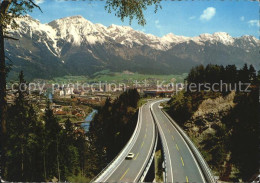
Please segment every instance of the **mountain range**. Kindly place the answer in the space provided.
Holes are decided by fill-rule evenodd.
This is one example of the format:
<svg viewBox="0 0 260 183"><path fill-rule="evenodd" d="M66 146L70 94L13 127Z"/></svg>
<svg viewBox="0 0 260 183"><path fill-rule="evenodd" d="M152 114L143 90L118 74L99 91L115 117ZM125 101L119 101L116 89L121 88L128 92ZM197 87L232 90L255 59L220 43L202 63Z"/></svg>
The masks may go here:
<svg viewBox="0 0 260 183"><path fill-rule="evenodd" d="M9 74L9 78L16 76L22 69L26 74L27 78L33 79L37 78L48 79L55 77L67 75L83 75L90 76L97 72L104 70L109 70L113 72L131 71L146 74L180 74L189 71L191 67L200 64L235 64L240 68L244 63L253 64L255 68L260 69L259 50L259 39L249 35L235 38L224 32L219 32L212 34L202 34L196 37L192 37L178 36L171 33L161 37L156 36L132 29L131 27L125 26L112 25L107 27L101 24L95 24L87 20L81 16L73 16L55 20L47 24L43 24L27 15L15 20L19 28L8 30L11 36L19 39L19 41L9 40L5 41L6 54L12 61L12 70Z"/></svg>

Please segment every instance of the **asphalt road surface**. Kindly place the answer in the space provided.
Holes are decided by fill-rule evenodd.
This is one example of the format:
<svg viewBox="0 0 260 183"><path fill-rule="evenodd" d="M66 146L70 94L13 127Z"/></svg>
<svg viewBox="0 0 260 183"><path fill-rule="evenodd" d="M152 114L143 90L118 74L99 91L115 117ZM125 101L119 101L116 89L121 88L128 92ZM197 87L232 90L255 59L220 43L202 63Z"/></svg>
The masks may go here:
<svg viewBox="0 0 260 183"><path fill-rule="evenodd" d="M167 178L166 182L177 182L181 183L188 182L194 182L199 183L206 182L196 160L195 159L192 153L184 140L169 120L161 110L159 106L161 102L156 102L152 107L159 130L163 143L163 147L166 155Z"/></svg>
<svg viewBox="0 0 260 183"><path fill-rule="evenodd" d="M139 135L134 145L130 151L131 152L135 154L134 158L131 160L126 160L126 159L121 162L118 167L114 169L114 172L109 176L105 182L137 182L138 180L141 176L143 171L149 160L149 158L153 150L153 145L155 141L155 125L151 115L150 108L151 103L155 101L149 101L148 103L144 105L141 109L140 116L141 127Z"/></svg>

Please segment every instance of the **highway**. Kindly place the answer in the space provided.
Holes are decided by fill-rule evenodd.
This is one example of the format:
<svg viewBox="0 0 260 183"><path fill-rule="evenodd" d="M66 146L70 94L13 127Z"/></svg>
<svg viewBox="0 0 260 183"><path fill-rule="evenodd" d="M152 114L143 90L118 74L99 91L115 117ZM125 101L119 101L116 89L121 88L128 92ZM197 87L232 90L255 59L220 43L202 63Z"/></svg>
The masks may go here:
<svg viewBox="0 0 260 183"><path fill-rule="evenodd" d="M182 183L187 182L206 183L206 180L211 183L215 182L214 178L204 159L186 134L161 110L160 103L168 100L165 99L161 100L157 100L149 101L139 109L138 122L135 131L127 144L118 155L93 181L94 182L136 182L144 180L142 176L148 164L150 165L152 158L158 138L158 133L162 143L162 145L165 161L165 170L166 174L164 181L167 182L177 182ZM130 160L124 159L130 152L136 155Z"/></svg>
<svg viewBox="0 0 260 183"><path fill-rule="evenodd" d="M140 123L141 127L140 128L140 132L136 140L136 141L130 151L131 152L135 154L134 158L132 160L128 160L124 159L117 167L116 166L110 176L106 178L103 182L138 182L148 162L150 157L153 150L155 139L155 126L150 110L151 101L149 101L149 102L141 107L140 112Z"/></svg>
<svg viewBox="0 0 260 183"><path fill-rule="evenodd" d="M161 110L160 106L160 101L159 101L151 105L151 108L153 112L155 120L158 126L159 131L162 141L165 154L166 162L167 174L166 178L166 182L192 182L201 183L206 182L203 175L201 170L193 154L183 138L169 120Z"/></svg>

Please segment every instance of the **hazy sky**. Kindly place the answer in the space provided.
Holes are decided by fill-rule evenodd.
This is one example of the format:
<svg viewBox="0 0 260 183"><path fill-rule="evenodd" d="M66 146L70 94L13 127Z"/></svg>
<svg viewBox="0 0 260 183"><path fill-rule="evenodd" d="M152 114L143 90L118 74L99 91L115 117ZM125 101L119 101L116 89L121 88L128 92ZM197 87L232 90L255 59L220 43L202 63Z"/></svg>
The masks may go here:
<svg viewBox="0 0 260 183"><path fill-rule="evenodd" d="M226 32L235 38L244 35L252 35L259 38L259 2L245 1L232 1L228 0L224 1L217 0L205 1L169 1L161 1L162 8L155 15L154 11L154 7L149 7L145 12L145 16L147 23L144 27L137 24L137 21L133 20L131 27L137 30L140 30L146 33L150 33L160 37L169 33L172 33L177 35L192 36L197 36L203 33ZM120 25L129 25L129 21L127 18L124 23L118 18L114 16L114 13L108 14L104 8L105 4L105 1L74 1L52 0L36 0L43 10L43 13L36 9L29 15L39 20L44 24L56 19L76 15L81 15L93 23L100 23L106 26L113 24Z"/></svg>

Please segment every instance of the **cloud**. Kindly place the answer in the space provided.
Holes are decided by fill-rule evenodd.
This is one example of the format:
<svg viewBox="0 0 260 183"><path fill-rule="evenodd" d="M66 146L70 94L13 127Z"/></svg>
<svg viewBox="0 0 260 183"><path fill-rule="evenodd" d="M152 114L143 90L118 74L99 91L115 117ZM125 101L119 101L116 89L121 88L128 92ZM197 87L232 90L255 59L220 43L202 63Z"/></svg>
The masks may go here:
<svg viewBox="0 0 260 183"><path fill-rule="evenodd" d="M35 2L37 5L41 4L45 2L45 0L35 0Z"/></svg>
<svg viewBox="0 0 260 183"><path fill-rule="evenodd" d="M214 17L216 13L216 9L213 7L210 7L206 8L200 16L200 20L203 21L208 21Z"/></svg>
<svg viewBox="0 0 260 183"><path fill-rule="evenodd" d="M192 20L196 18L196 16L193 16L189 17L189 20Z"/></svg>
<svg viewBox="0 0 260 183"><path fill-rule="evenodd" d="M240 18L241 21L244 21L245 19L244 15L243 17L242 15Z"/></svg>
<svg viewBox="0 0 260 183"><path fill-rule="evenodd" d="M260 27L260 21L258 20L251 20L246 23L248 23L250 27L257 26L255 27Z"/></svg>

